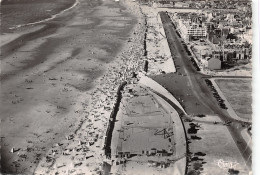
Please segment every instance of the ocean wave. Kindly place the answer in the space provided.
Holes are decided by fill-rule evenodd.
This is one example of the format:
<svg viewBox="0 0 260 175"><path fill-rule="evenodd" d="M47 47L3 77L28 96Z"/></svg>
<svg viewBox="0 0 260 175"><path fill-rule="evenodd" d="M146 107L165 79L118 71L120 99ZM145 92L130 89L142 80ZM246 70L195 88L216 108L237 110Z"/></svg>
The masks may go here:
<svg viewBox="0 0 260 175"><path fill-rule="evenodd" d="M38 21L30 23L17 25L13 27L9 28L11 30L16 29L18 28L27 26L32 25L39 24L45 22L46 22L55 18L58 16L59 16L69 10L70 10L75 7L80 3L79 0L76 0L74 4L70 7L66 9L65 9L62 11L54 15L53 15L49 18L48 18Z"/></svg>

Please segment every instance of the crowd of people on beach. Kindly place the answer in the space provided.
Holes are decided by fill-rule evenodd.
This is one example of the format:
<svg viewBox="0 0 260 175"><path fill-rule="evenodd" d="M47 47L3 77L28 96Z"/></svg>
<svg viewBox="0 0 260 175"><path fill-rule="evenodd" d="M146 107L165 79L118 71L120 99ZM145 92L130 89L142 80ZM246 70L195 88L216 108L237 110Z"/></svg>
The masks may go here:
<svg viewBox="0 0 260 175"><path fill-rule="evenodd" d="M44 174L65 173L73 174L81 172L97 173L102 172L102 165L105 158L103 147L104 146L105 136L109 121L109 118L116 100L116 92L119 85L124 81L131 83L137 83L137 75L139 71L142 71L144 60L145 60L143 42L144 44L145 21L145 17L140 7L136 2L124 1L125 4L133 14L137 16L138 21L127 43L123 46L122 51L113 62L110 63L106 72L103 76L96 80L97 88L92 89L92 92L89 94L91 98L88 105L86 106L86 110L89 110L85 118L80 120L78 129L71 134L67 136L63 142L55 144L49 152L46 157L42 159L34 173Z"/></svg>

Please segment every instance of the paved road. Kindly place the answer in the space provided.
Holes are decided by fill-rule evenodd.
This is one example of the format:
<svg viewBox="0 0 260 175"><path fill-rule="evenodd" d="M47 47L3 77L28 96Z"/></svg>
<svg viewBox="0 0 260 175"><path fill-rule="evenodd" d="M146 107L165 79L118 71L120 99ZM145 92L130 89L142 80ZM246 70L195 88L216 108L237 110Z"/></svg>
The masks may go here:
<svg viewBox="0 0 260 175"><path fill-rule="evenodd" d="M187 82L191 87L192 92L197 99L203 107L207 108L213 111L220 117L222 121L230 120L233 123L227 127L241 153L247 165L251 168L251 149L247 145L247 144L242 137L240 132L242 128L241 126L241 122L236 120L232 118L228 115L227 111L220 108L210 90L204 80L206 78L211 78L211 76L208 76L196 71L194 67L191 63L187 54L181 42L181 40L178 36L167 13L161 11L161 16L166 35L172 55L174 55L174 60L175 64L179 66L178 72L184 75L183 80Z"/></svg>

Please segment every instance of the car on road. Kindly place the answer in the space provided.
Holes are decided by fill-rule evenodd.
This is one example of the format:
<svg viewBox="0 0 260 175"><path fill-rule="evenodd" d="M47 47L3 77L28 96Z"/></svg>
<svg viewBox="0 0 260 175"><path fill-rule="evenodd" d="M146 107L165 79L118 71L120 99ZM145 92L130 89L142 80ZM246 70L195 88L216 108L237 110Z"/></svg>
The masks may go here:
<svg viewBox="0 0 260 175"><path fill-rule="evenodd" d="M213 96L218 97L219 96L217 92L213 92Z"/></svg>
<svg viewBox="0 0 260 175"><path fill-rule="evenodd" d="M218 100L218 101L223 103L225 101L221 98L216 99Z"/></svg>
<svg viewBox="0 0 260 175"><path fill-rule="evenodd" d="M220 106L222 109L228 109L224 103L221 103Z"/></svg>

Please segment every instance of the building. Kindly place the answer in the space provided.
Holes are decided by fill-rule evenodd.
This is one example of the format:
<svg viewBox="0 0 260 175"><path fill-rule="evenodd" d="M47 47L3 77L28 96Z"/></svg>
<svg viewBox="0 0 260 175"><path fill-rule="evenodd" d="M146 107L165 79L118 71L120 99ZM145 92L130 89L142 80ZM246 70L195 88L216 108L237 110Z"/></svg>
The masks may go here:
<svg viewBox="0 0 260 175"><path fill-rule="evenodd" d="M218 36L217 35L215 32L216 31L212 31L208 33L207 38L210 42L217 45L221 43L221 38Z"/></svg>
<svg viewBox="0 0 260 175"><path fill-rule="evenodd" d="M204 27L200 26L197 24L191 24L193 25L189 26L187 33L189 36L189 37L193 37L198 38L206 37L207 33L206 32L207 29Z"/></svg>
<svg viewBox="0 0 260 175"><path fill-rule="evenodd" d="M173 7L174 5L173 6L174 3L170 1L161 0L157 0L159 1L153 3L153 7Z"/></svg>
<svg viewBox="0 0 260 175"><path fill-rule="evenodd" d="M215 58L213 58L207 57L205 61L205 65L208 69L212 70L216 70L221 69L221 61L219 59Z"/></svg>
<svg viewBox="0 0 260 175"><path fill-rule="evenodd" d="M198 24L194 23L184 22L186 21L179 20L179 31L183 38L184 39L188 41L192 40L193 39L205 38L207 35L207 30L206 26L202 26Z"/></svg>
<svg viewBox="0 0 260 175"><path fill-rule="evenodd" d="M223 45L224 53L223 61L236 60L246 59L250 59L251 57L250 48L250 44L245 45L247 44L237 43L228 43Z"/></svg>
<svg viewBox="0 0 260 175"><path fill-rule="evenodd" d="M222 60L223 59L222 54L223 56L223 52L221 51L213 51L213 55L212 53L213 57L214 58L220 60Z"/></svg>
<svg viewBox="0 0 260 175"><path fill-rule="evenodd" d="M189 4L184 2L175 2L174 5L174 7L179 8L189 8Z"/></svg>
<svg viewBox="0 0 260 175"><path fill-rule="evenodd" d="M215 28L214 23L212 22L205 22L204 25L206 26L208 34L209 32L213 32Z"/></svg>
<svg viewBox="0 0 260 175"><path fill-rule="evenodd" d="M242 51L237 51L236 54L236 59L238 60L245 59L245 53Z"/></svg>

